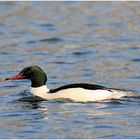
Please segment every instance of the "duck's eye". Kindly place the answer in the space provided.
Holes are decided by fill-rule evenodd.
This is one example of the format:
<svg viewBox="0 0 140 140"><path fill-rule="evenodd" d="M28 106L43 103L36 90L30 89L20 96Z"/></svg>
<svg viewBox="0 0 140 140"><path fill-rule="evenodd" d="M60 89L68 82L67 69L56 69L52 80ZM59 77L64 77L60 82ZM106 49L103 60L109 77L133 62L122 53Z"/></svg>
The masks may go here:
<svg viewBox="0 0 140 140"><path fill-rule="evenodd" d="M28 75L30 74L30 71L26 71L25 74Z"/></svg>

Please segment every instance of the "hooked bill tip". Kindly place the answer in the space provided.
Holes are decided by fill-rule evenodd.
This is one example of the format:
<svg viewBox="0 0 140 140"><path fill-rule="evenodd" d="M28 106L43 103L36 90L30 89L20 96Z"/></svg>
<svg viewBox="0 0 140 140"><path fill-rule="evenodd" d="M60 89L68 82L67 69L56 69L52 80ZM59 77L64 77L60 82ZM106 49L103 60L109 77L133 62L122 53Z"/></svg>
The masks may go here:
<svg viewBox="0 0 140 140"><path fill-rule="evenodd" d="M9 80L9 78L6 78L5 81Z"/></svg>

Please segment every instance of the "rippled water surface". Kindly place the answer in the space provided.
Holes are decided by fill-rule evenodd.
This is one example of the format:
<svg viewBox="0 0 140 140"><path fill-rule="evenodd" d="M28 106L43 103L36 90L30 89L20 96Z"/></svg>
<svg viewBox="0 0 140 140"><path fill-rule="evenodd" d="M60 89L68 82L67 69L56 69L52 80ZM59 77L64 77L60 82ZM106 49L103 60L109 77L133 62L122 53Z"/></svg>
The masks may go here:
<svg viewBox="0 0 140 140"><path fill-rule="evenodd" d="M120 100L116 100L108 102L88 103L76 103L57 101L23 102L18 100L27 96L30 85L30 81L15 81L3 82L6 77L17 74L20 70L27 66L34 65L39 65L44 69L48 77L48 88L55 88L66 84L79 82L99 84L106 86L111 87L134 91L138 96L140 93L140 9L140 2L0 2L0 75L0 90L0 138L126 138L140 138L140 98L125 98Z"/></svg>

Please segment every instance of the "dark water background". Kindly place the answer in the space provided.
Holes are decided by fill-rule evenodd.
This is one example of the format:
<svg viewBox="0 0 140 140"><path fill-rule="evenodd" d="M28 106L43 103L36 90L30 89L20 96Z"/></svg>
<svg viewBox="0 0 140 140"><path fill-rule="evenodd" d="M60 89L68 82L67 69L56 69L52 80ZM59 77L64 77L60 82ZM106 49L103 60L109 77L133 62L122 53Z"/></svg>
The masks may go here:
<svg viewBox="0 0 140 140"><path fill-rule="evenodd" d="M107 86L129 90L133 90L138 96L140 93L140 9L140 2L0 2L0 92L0 138L126 138L140 138L140 98L130 98L104 103L65 103L52 101L32 102L25 102L16 100L26 96L30 85L30 81L22 81L4 82L5 77L17 74L20 70L27 66L34 65L39 65L44 69L48 76L48 88L55 88L65 84L81 82L100 84Z"/></svg>

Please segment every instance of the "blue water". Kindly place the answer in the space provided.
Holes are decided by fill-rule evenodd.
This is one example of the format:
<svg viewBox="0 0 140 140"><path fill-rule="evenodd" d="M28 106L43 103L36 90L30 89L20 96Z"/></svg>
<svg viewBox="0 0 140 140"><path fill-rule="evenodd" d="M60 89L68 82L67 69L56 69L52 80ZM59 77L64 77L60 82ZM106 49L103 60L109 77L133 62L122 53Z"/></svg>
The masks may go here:
<svg viewBox="0 0 140 140"><path fill-rule="evenodd" d="M140 138L140 96L139 98L140 90L139 88L140 84L140 19L140 2L0 2L0 64L1 68L0 73L0 90L0 138L49 138L107 138L111 139L118 138ZM131 97L118 100L114 100L106 102L86 103L76 103L60 101L44 101L28 98L32 101L21 100L29 96L30 81L25 80L4 82L4 79L9 76L17 74L23 68L32 65L39 65L47 73L48 79L48 88L55 88L66 84L83 82L86 83L100 84L106 86L128 90L132 90L139 97Z"/></svg>

